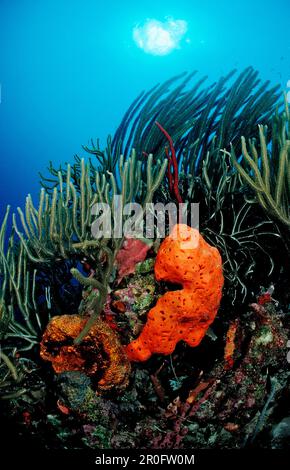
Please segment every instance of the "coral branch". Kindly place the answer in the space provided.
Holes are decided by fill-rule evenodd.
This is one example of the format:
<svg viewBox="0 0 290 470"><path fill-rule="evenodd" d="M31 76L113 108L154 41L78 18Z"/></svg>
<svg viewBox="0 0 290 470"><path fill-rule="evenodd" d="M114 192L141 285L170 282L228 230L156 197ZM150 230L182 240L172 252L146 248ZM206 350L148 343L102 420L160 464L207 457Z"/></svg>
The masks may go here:
<svg viewBox="0 0 290 470"><path fill-rule="evenodd" d="M170 159L168 162L168 166L169 184L169 188L171 191L172 181L172 175L173 177L173 192L176 199L178 203L182 203L183 201L180 194L178 184L179 180L178 173L178 166L175 149L173 143L171 136L168 133L161 125L157 120L155 123L164 135L168 141L170 147L171 155ZM173 168L173 176L171 172L171 171Z"/></svg>

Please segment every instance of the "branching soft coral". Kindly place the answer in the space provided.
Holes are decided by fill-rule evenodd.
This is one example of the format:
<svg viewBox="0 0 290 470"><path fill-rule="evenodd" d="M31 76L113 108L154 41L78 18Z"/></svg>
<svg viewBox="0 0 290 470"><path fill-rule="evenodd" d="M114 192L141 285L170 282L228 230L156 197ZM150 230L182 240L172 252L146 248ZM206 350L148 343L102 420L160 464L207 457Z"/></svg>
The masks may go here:
<svg viewBox="0 0 290 470"><path fill-rule="evenodd" d="M259 203L267 213L290 228L290 114L286 96L285 98L285 112L281 114L276 114L273 118L271 146L269 150L269 139L267 142L267 126L259 125L260 157L255 139L249 139L248 146L245 137L241 137L242 147L242 153L244 162L239 163L232 145L230 153L224 150L224 153L229 155L242 178L255 193Z"/></svg>

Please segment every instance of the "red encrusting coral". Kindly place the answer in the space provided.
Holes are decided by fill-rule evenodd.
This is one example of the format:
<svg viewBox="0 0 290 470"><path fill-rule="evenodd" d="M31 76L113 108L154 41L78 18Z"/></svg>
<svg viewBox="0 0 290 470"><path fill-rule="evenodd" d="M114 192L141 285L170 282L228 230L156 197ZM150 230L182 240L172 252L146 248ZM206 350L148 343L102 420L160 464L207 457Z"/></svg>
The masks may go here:
<svg viewBox="0 0 290 470"><path fill-rule="evenodd" d="M226 343L224 352L225 368L227 370L232 368L234 364L234 355L236 346L235 343L236 335L239 322L237 318L236 320L235 320L231 322L230 323L227 333L226 339Z"/></svg>
<svg viewBox="0 0 290 470"><path fill-rule="evenodd" d="M130 343L126 348L129 359L133 361L145 361L154 353L169 355L173 352L177 343L182 340L193 347L199 344L216 315L221 298L223 284L222 261L218 250L207 243L196 229L191 228L184 224L176 224L171 233L162 243L158 252L155 265L155 279L181 284L183 289L168 292L159 299L156 305L149 311L146 323L139 337Z"/></svg>
<svg viewBox="0 0 290 470"><path fill-rule="evenodd" d="M265 293L260 295L257 300L257 303L260 305L264 305L271 302L272 300L271 294L269 292L265 292Z"/></svg>
<svg viewBox="0 0 290 470"><path fill-rule="evenodd" d="M138 239L126 237L122 247L119 251L116 257L116 262L118 270L118 283L122 280L124 276L135 273L136 264L145 260L147 253L151 248L150 244Z"/></svg>

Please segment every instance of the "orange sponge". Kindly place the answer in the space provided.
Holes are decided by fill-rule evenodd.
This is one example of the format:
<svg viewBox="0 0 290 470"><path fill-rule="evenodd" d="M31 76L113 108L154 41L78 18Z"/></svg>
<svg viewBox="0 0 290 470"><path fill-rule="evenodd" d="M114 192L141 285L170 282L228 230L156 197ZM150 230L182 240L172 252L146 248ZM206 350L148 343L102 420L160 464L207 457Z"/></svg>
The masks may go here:
<svg viewBox="0 0 290 470"><path fill-rule="evenodd" d="M126 351L130 360L135 361L145 361L154 353L167 355L173 352L177 343L182 340L193 347L199 344L216 315L221 299L223 283L222 262L219 252L216 248L209 245L203 238L198 231L184 224L176 224L171 233L162 243L158 252L155 265L155 275L157 280L163 280L182 285L183 289L168 292L159 299L156 305L149 311L147 321L139 337L126 347Z"/></svg>

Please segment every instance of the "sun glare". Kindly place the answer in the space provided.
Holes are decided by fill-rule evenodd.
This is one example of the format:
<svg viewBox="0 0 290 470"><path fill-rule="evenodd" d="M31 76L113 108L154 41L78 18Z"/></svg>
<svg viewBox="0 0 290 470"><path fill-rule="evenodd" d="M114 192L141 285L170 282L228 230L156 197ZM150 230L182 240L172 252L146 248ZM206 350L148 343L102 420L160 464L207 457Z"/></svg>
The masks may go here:
<svg viewBox="0 0 290 470"><path fill-rule="evenodd" d="M175 20L171 18L163 22L153 19L146 20L144 24L136 26L133 31L133 37L138 47L142 49L147 53L155 55L166 55L180 47L180 42L187 30L187 23L183 20Z"/></svg>

